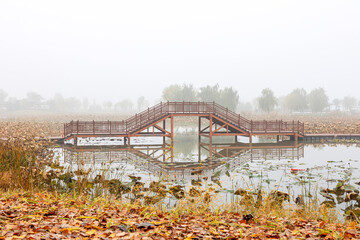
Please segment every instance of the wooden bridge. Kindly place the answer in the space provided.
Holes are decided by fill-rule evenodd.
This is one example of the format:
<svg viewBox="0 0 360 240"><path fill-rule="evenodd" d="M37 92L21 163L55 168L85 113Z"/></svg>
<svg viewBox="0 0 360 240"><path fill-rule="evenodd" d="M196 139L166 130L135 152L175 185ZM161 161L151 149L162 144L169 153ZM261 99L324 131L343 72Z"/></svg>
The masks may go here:
<svg viewBox="0 0 360 240"><path fill-rule="evenodd" d="M173 142L174 132L174 117L181 116L197 116L199 120L199 137L203 136L211 138L214 136L242 136L249 137L251 144L252 140L252 136L261 135L288 136L295 141L304 136L304 123L297 121L268 120L258 121L250 120L214 102L160 102L160 103L123 121L74 121L64 124L64 140L74 139L76 143L77 137L124 137L124 142L129 145L132 137L156 136L169 137ZM202 127L202 119L206 119L208 123L206 126ZM170 129L166 127L166 120L170 119Z"/></svg>

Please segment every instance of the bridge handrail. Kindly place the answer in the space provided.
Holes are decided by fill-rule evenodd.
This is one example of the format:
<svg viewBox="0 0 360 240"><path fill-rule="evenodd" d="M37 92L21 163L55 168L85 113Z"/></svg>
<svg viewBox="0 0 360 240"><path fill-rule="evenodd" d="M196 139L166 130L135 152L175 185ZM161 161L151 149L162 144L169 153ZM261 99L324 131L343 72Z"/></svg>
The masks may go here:
<svg viewBox="0 0 360 240"><path fill-rule="evenodd" d="M125 132L128 134L137 129L144 127L149 124L149 121L155 121L168 113L162 110L163 108L162 103L160 103L158 104L131 117L126 120L125 121Z"/></svg>
<svg viewBox="0 0 360 240"><path fill-rule="evenodd" d="M223 107L223 106L216 103L213 103L214 107L214 114L218 115L226 120L231 122L239 127L244 128L244 130L250 131L251 129L251 121L232 111L227 108Z"/></svg>
<svg viewBox="0 0 360 240"><path fill-rule="evenodd" d="M64 125L64 136L68 136L72 134L123 134L124 132L124 121L81 121L77 120L79 121L72 121Z"/></svg>
<svg viewBox="0 0 360 240"><path fill-rule="evenodd" d="M252 125L251 132L255 133L258 132L297 132L303 135L304 131L304 123L302 123L298 121L293 121L273 120L268 121L266 120L258 120L256 121L252 121Z"/></svg>

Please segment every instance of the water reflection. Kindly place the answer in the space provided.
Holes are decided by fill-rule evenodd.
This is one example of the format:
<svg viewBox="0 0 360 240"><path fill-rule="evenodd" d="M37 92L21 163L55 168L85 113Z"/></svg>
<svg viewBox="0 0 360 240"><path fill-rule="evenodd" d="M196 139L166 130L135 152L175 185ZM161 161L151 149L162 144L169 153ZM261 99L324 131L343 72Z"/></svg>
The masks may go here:
<svg viewBox="0 0 360 240"><path fill-rule="evenodd" d="M203 175L211 175L214 171L218 171L222 169L226 166L227 170L232 170L248 161L263 160L298 159L304 157L304 148L303 144L288 141L276 144L272 143L262 143L246 144L242 143L226 144L217 143L213 144L202 142L198 144L185 136L182 141L176 142L172 145L166 144L140 145L129 147L95 147L91 146L83 147L64 146L63 151L63 161L67 164L72 165L76 165L80 163L93 165L100 164L106 165L119 163L130 164L138 168L151 173L156 176L166 175L171 178L178 179L184 178L192 176L194 171L202 171Z"/></svg>

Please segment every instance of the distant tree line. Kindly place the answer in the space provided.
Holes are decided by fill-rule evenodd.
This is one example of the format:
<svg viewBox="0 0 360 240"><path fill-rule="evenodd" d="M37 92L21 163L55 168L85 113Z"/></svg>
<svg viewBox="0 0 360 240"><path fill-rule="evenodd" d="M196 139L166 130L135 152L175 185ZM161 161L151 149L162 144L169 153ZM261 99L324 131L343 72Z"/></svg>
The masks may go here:
<svg viewBox="0 0 360 240"><path fill-rule="evenodd" d="M25 98L19 99L12 97L8 97L8 94L4 90L0 89L0 112L20 112L18 111L27 112L25 111L34 112L65 113L77 113L81 112L86 113L95 113L112 112L131 113L143 110L150 105L149 103L143 96L139 97L135 103L128 99L124 99L117 102L105 101L101 103L96 102L96 100L90 100L87 98L80 99L73 97L65 98L60 93L56 93L51 99L45 99L39 94L35 92L28 92Z"/></svg>
<svg viewBox="0 0 360 240"><path fill-rule="evenodd" d="M310 112L314 113L327 112L343 112L352 113L359 112L360 104L359 100L354 97L348 96L341 99L336 98L331 101L323 88L316 88L308 92L300 87L296 89L284 96L277 97L272 90L268 88L262 89L260 96L256 97L252 102L244 102L240 101L238 91L232 87L221 87L217 84L213 86L209 85L197 88L190 84L173 84L164 88L162 92L162 101L193 101L216 102L234 111L241 112L268 112L276 111L284 113L305 113ZM56 93L51 99L45 99L39 94L35 92L28 92L24 98L20 99L9 96L4 90L0 89L0 112L13 112L22 111L60 113L80 113L78 112L89 113L118 112L129 114L141 111L152 105L145 97L141 96L134 102L129 99L124 99L114 102L110 101L106 101L99 103L95 100L90 100L87 98L80 99L73 97L65 98L60 93Z"/></svg>
<svg viewBox="0 0 360 240"><path fill-rule="evenodd" d="M215 101L217 103L234 111L236 111L239 104L239 95L237 91L231 87L219 88L221 87L217 84L213 86L207 86L196 89L191 85L184 84L182 85L175 84L167 87L163 90L162 98L166 101L194 101L211 102Z"/></svg>
<svg viewBox="0 0 360 240"><path fill-rule="evenodd" d="M232 87L228 87L222 88L217 84L213 86L209 85L196 89L190 84L184 84L182 85L174 84L164 88L162 96L165 101L199 101L210 102L214 101L232 110L239 111L259 111L268 113L276 110L277 111L287 113L302 113L309 112L314 113L334 111L354 113L353 112L359 111L360 103L355 97L347 96L342 99L335 99L330 103L329 98L323 88L316 88L308 93L304 89L300 88L295 89L285 96L277 97L271 89L266 88L261 91L261 95L254 99L253 104L246 102L246 103L239 101L239 93Z"/></svg>
<svg viewBox="0 0 360 240"><path fill-rule="evenodd" d="M258 105L258 109L264 112L270 112L276 109L281 112L294 113L299 113L310 112L314 113L335 111L342 112L348 112L350 113L359 112L360 103L355 97L347 96L342 99L334 99L330 102L329 98L323 88L316 88L308 93L304 89L300 88L295 89L290 93L284 96L277 98L272 90L268 88L262 90L261 95L255 101Z"/></svg>

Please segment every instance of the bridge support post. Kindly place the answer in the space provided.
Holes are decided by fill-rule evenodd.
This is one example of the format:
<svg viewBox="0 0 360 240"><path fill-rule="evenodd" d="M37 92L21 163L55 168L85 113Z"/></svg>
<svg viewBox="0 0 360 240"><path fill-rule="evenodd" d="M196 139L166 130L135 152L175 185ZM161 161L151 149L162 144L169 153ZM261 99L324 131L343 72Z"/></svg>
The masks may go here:
<svg viewBox="0 0 360 240"><path fill-rule="evenodd" d="M171 144L173 144L174 134L174 118L173 114L170 115L171 121Z"/></svg>
<svg viewBox="0 0 360 240"><path fill-rule="evenodd" d="M200 164L201 160L201 144L199 140L198 145L198 161ZM199 134L199 138L200 140L200 136Z"/></svg>
<svg viewBox="0 0 360 240"><path fill-rule="evenodd" d="M209 133L210 140L210 144L212 144L212 139L213 133L212 128L213 130L213 117L211 113L210 115L209 119L210 118Z"/></svg>
<svg viewBox="0 0 360 240"><path fill-rule="evenodd" d="M200 136L201 132L201 116L199 116L198 121L198 139L199 145L201 140L201 134Z"/></svg>
<svg viewBox="0 0 360 240"><path fill-rule="evenodd" d="M213 161L213 151L212 138L210 138L209 147L209 165L212 165Z"/></svg>
<svg viewBox="0 0 360 240"><path fill-rule="evenodd" d="M164 119L163 122L163 129L166 130L166 119ZM163 136L163 144L165 144L165 136Z"/></svg>

